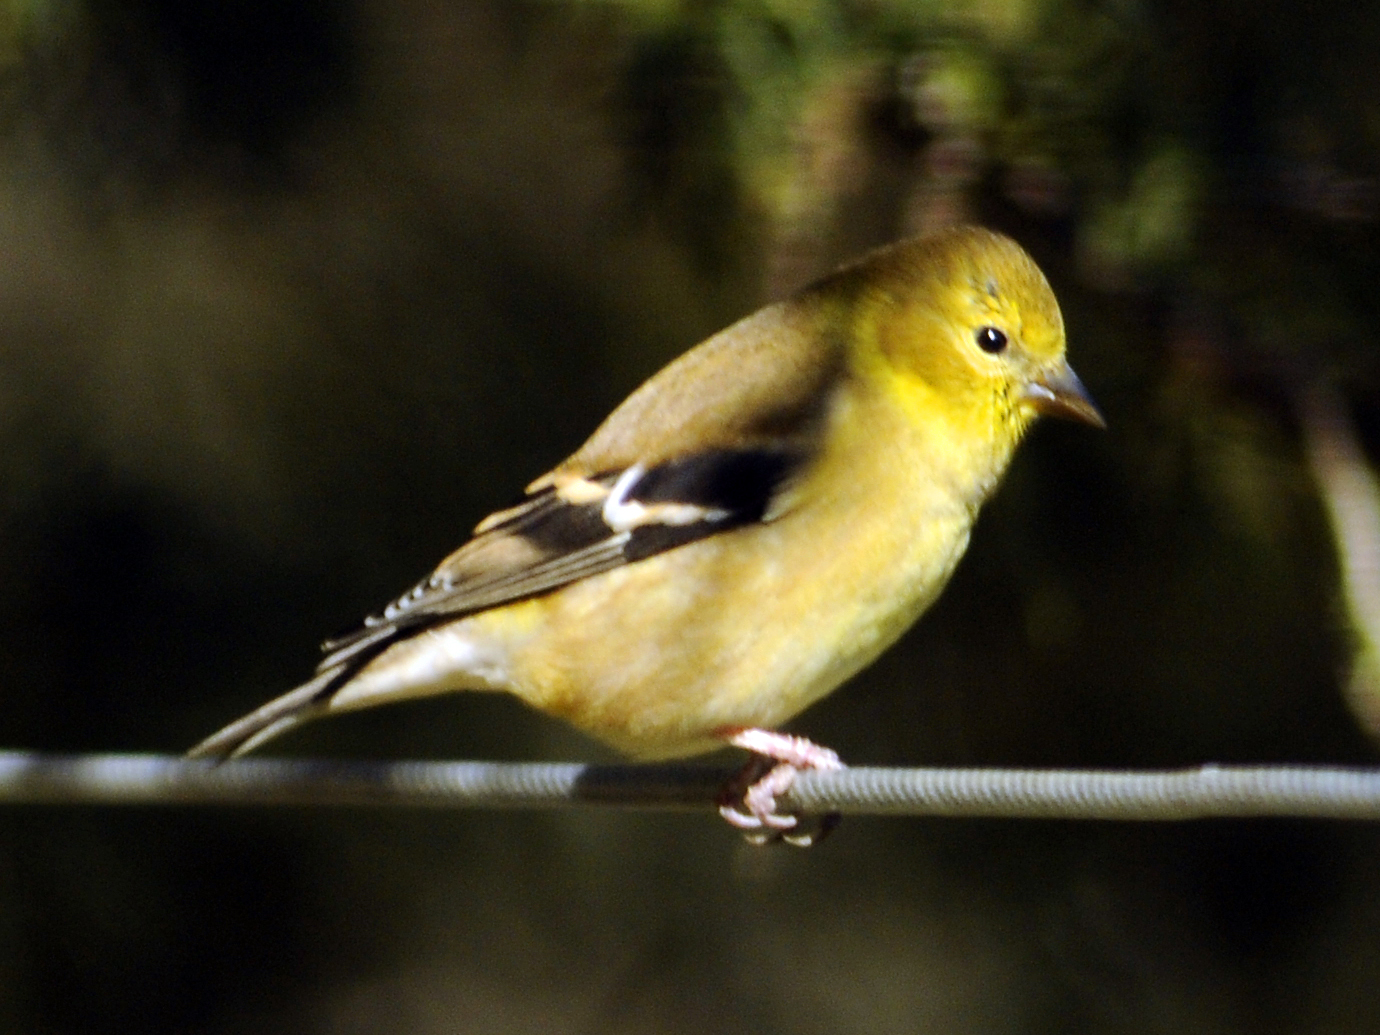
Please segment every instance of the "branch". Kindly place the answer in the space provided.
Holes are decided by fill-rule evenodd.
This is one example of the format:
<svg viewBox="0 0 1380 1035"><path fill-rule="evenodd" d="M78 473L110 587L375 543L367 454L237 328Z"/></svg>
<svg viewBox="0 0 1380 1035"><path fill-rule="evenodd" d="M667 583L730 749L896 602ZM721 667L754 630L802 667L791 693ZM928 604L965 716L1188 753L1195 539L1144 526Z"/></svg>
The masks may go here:
<svg viewBox="0 0 1380 1035"><path fill-rule="evenodd" d="M684 764L650 766L465 762L379 762L251 758L220 764L169 756L125 754L56 755L0 750L0 804L281 805L345 805L462 808L544 808L575 805L667 809L710 809L734 770ZM1297 766L1207 766L1171 771L847 768L836 772L802 772L782 806L812 813L976 817L1130 820L1183 820L1216 817L1296 817L1380 820L1380 769Z"/></svg>

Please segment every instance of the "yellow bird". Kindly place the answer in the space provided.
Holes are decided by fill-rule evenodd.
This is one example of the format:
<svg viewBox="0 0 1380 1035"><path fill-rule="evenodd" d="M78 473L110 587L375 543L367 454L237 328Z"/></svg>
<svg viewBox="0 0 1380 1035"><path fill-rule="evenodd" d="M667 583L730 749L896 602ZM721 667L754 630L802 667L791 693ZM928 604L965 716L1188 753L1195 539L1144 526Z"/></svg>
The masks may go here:
<svg viewBox="0 0 1380 1035"><path fill-rule="evenodd" d="M507 691L639 760L685 757L733 743L777 764L723 814L738 826L770 832L789 830L797 818L776 814L774 801L801 767L837 767L837 755L806 740L771 732L873 661L934 602L961 557L980 506L994 490L1024 432L1041 412L1102 426L1102 418L1065 359L1065 332L1056 299L1038 267L1013 240L980 228L951 228L882 248L724 330L677 359L635 391L572 456L531 484L519 505L490 515L431 575L348 636L324 643L325 657L312 680L217 732L192 750L192 756L237 756L313 717L454 690Z"/></svg>

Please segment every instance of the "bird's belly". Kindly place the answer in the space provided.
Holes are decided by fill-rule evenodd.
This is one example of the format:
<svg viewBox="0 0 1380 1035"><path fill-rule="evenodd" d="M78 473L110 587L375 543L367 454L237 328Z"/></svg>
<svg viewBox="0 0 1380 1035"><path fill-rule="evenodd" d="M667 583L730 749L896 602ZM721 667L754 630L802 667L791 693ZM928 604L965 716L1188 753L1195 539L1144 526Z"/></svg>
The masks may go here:
<svg viewBox="0 0 1380 1035"><path fill-rule="evenodd" d="M819 565L804 578L798 557L786 555L790 536L801 533L771 524L707 540L572 585L538 601L467 620L486 635L500 635L501 625L524 631L512 655L510 690L541 710L562 717L627 754L648 759L684 756L714 749L726 728L778 726L837 687L888 648L936 598L966 545L971 515L951 513L910 528L910 541L865 542L835 521L822 521L810 564Z"/></svg>

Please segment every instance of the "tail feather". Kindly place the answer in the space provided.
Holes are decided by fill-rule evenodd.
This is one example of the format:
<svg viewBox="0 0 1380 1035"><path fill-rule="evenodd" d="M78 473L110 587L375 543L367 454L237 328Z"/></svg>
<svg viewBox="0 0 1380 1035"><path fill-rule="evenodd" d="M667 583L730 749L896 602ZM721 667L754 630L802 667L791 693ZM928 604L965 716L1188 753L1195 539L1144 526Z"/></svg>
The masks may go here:
<svg viewBox="0 0 1380 1035"><path fill-rule="evenodd" d="M209 758L222 761L245 754L273 738L326 712L332 692L347 673L343 665L319 673L308 682L277 698L230 724L201 742L186 753L188 758Z"/></svg>

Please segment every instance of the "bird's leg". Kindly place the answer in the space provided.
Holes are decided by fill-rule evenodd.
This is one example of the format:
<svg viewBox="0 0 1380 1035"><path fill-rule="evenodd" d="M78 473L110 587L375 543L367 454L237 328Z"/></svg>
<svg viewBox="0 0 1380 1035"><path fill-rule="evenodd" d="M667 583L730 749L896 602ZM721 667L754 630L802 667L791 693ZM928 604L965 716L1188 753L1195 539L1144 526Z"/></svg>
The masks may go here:
<svg viewBox="0 0 1380 1035"><path fill-rule="evenodd" d="M800 770L832 770L844 768L836 752L803 738L761 729L749 728L724 731L722 735L727 743L751 752L753 757L723 790L719 812L728 823L745 831L745 837L755 845L779 840L804 848L821 840L839 823L840 814L830 813L809 824L810 829L802 830L801 817L776 811L776 798L790 789Z"/></svg>

